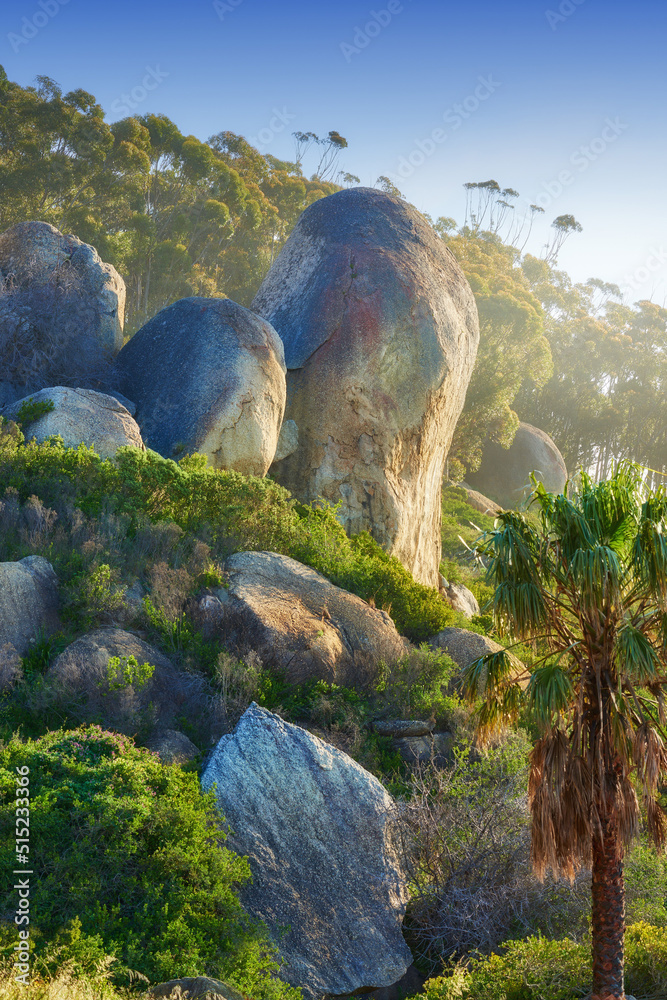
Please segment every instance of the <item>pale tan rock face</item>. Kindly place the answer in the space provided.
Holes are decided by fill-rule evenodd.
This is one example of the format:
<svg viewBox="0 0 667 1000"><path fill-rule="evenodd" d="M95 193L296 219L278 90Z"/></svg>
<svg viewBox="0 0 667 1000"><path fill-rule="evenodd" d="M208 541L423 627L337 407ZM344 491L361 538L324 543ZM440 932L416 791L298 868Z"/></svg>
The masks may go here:
<svg viewBox="0 0 667 1000"><path fill-rule="evenodd" d="M470 485L490 497L506 509L513 509L523 504L532 489L531 476L532 472L549 492L560 493L564 491L568 477L564 460L556 444L546 432L521 421L510 449L506 449L492 442L487 442L484 448L481 466L479 471L466 475Z"/></svg>
<svg viewBox="0 0 667 1000"><path fill-rule="evenodd" d="M33 438L40 444L52 435L61 435L66 447L77 447L82 443L93 448L101 458L112 458L120 446L131 446L144 449L138 425L123 405L111 396L90 390L69 388L60 386L46 389L25 398L37 402L49 400L55 405L52 411L23 426L26 441ZM20 400L2 409L1 415L8 419L15 419L24 400Z"/></svg>
<svg viewBox="0 0 667 1000"><path fill-rule="evenodd" d="M285 404L285 368L282 342L268 322L231 300L192 297L180 300L160 312L131 339L117 357L111 378L112 386L136 403L137 417L146 445L165 457L177 459L187 452L205 453L214 468L232 469L247 475L265 476L275 455Z"/></svg>
<svg viewBox="0 0 667 1000"><path fill-rule="evenodd" d="M94 247L84 243L75 236L63 234L53 226L45 222L31 221L15 225L0 235L0 270L5 277L10 276L19 284L26 282L45 282L59 268L66 264L78 273L82 281L82 291L89 299L95 315L93 330L101 352L106 355L115 355L122 347L126 291L124 281L112 265L103 262Z"/></svg>
<svg viewBox="0 0 667 1000"><path fill-rule="evenodd" d="M455 258L416 209L395 198L371 189L352 189L318 201L304 212L253 303L253 309L272 323L285 345L288 393L286 418L297 423L299 447L272 467L272 475L305 503L320 497L341 505L339 517L350 535L367 529L421 581L437 587L440 556L440 497L444 465L475 360L480 335L474 296Z"/></svg>
<svg viewBox="0 0 667 1000"><path fill-rule="evenodd" d="M350 684L364 679L368 671L373 671L381 659L390 664L405 655L411 647L398 633L387 612L373 608L360 598L334 585L312 569L287 556L270 552L241 552L231 556L225 563L230 585L200 603L200 615L210 623L216 622L227 643L233 643L242 653L246 647L254 650L266 664L279 668L293 684L316 678L340 684Z"/></svg>

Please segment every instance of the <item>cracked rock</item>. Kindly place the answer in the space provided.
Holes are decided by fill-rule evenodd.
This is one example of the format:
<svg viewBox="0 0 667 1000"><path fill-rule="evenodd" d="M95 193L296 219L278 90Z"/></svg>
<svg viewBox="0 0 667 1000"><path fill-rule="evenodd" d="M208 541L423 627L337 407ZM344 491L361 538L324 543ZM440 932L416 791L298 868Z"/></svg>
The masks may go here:
<svg viewBox="0 0 667 1000"><path fill-rule="evenodd" d="M445 461L475 361L479 337L478 317L472 290L452 254L419 212L403 201L373 189L358 188L339 192L318 201L303 213L254 300L253 309L273 325L284 343L287 368L287 419L296 421L299 431L298 448L273 464L271 474L304 503L322 497L333 504L341 503L339 517L350 535L367 530L419 580L437 588L440 557L441 485Z"/></svg>
<svg viewBox="0 0 667 1000"><path fill-rule="evenodd" d="M394 802L377 779L344 753L253 703L243 716L233 734L222 737L202 775L202 787L206 792L214 788L220 809L232 829L226 844L248 858L254 882L241 888L240 897L247 912L266 922L284 962L279 976L302 990L305 998L349 994L361 989L392 985L403 976L413 960L400 931L408 896L405 880L398 861L393 834Z"/></svg>
<svg viewBox="0 0 667 1000"><path fill-rule="evenodd" d="M375 669L379 661L393 662L409 651L409 643L399 635L387 612L373 608L360 598L332 584L317 572L286 556L270 552L241 552L231 556L224 565L230 581L228 588L219 588L199 602L197 612L206 635L218 631L241 654L253 649L265 664L281 669L292 683L300 683L311 678L323 679L331 683L348 684L362 680Z"/></svg>

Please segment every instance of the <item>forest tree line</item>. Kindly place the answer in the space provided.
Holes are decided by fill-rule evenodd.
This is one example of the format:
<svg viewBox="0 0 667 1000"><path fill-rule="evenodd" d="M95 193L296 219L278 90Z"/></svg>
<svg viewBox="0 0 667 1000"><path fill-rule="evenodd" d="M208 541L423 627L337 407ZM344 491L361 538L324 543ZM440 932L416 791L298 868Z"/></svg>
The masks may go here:
<svg viewBox="0 0 667 1000"><path fill-rule="evenodd" d="M260 153L242 136L224 130L204 141L183 133L166 115L136 115L110 124L94 96L81 89L64 94L55 82L43 76L26 88L10 81L0 66L0 231L25 220L43 220L89 243L122 274L127 286L127 330L131 333L168 304L188 295L227 296L247 306L304 208L359 178L333 169L345 141L336 131L321 141L314 133L297 133L294 163ZM667 377L667 310L647 300L625 305L619 288L596 277L577 285L556 264L562 241L580 228L572 216L560 216L552 225L553 237L540 258L524 252L527 232L514 224L516 191L488 181L466 183L466 214L463 226L446 217L431 221L459 261L473 289L480 314L481 340L478 359L450 455L449 474L455 479L478 465L486 436L509 446L520 419L539 426L555 439L571 472L583 465L597 477L609 476L614 462L627 457L659 472L667 471L667 424L662 416L663 383ZM315 174L304 176L304 154L315 145ZM392 193L393 184L381 176L378 186Z"/></svg>

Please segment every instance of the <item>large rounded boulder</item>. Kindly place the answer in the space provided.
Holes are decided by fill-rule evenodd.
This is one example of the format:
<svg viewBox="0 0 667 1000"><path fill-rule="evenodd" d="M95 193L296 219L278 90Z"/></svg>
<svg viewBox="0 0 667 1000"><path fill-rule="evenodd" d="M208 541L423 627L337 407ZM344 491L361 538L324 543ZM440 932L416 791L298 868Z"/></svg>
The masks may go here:
<svg viewBox="0 0 667 1000"><path fill-rule="evenodd" d="M509 450L489 441L485 444L481 465L478 471L467 475L467 481L472 487L507 509L514 509L522 503L532 490L531 477L532 472L550 493L562 493L569 477L562 455L551 437L543 431L529 424L521 422Z"/></svg>
<svg viewBox="0 0 667 1000"><path fill-rule="evenodd" d="M317 678L331 683L353 685L376 673L379 662L394 663L410 650L410 643L399 635L389 615L333 584L314 570L285 555L266 551L234 553L225 563L228 584L201 599L196 613L205 634L217 634L241 655L253 649L265 664L279 670L290 683L299 684Z"/></svg>
<svg viewBox="0 0 667 1000"><path fill-rule="evenodd" d="M272 475L305 503L321 497L341 507L339 515L349 534L367 530L421 581L437 587L440 556L440 488L444 464L475 360L479 337L477 312L472 292L455 258L419 212L401 200L372 189L357 188L336 193L313 204L303 214L257 294L252 308L271 322L285 344L288 391L286 418L294 422L298 445L272 467Z"/></svg>
<svg viewBox="0 0 667 1000"><path fill-rule="evenodd" d="M243 715L233 734L221 737L200 779L204 791L214 791L219 808L231 828L227 846L248 857L253 883L240 889L240 898L249 915L266 923L284 961L279 976L302 991L305 998L349 994L394 984L403 976L413 960L400 931L408 896L397 848L395 824L396 805L379 781L346 754L253 703Z"/></svg>
<svg viewBox="0 0 667 1000"><path fill-rule="evenodd" d="M45 222L31 221L17 224L0 234L0 283L3 293L0 297L0 362L5 380L34 389L67 379L73 384L83 379L98 380L105 366L122 347L126 290L124 281L112 265L102 261L95 248Z"/></svg>
<svg viewBox="0 0 667 1000"><path fill-rule="evenodd" d="M283 346L271 324L231 300L192 297L180 300L160 312L129 341L117 357L111 377L112 387L136 402L136 416L146 445L166 457L175 459L188 452L204 453L215 468L233 469L246 474L264 476L274 458L284 411L286 390Z"/></svg>
<svg viewBox="0 0 667 1000"><path fill-rule="evenodd" d="M41 404L52 404L52 409L30 420L23 420L22 428L27 440L35 439L39 445L53 435L60 435L65 446L76 448L81 443L93 448L102 459L113 457L120 446L144 447L138 426L126 408L114 397L91 390L58 386L43 390L7 406L0 411L0 416L14 420L18 418L25 403L36 408Z"/></svg>

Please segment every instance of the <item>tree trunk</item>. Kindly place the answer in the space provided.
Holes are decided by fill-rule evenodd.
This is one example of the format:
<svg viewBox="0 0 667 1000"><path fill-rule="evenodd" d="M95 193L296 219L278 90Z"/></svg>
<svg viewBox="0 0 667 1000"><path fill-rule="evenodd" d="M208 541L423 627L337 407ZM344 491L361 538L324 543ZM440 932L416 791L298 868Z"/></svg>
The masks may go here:
<svg viewBox="0 0 667 1000"><path fill-rule="evenodd" d="M624 1000L624 959L625 897L622 848L619 842L617 826L613 818L602 819L602 838L594 837L592 848L592 914L593 1000Z"/></svg>

